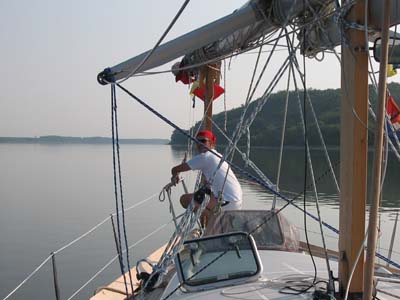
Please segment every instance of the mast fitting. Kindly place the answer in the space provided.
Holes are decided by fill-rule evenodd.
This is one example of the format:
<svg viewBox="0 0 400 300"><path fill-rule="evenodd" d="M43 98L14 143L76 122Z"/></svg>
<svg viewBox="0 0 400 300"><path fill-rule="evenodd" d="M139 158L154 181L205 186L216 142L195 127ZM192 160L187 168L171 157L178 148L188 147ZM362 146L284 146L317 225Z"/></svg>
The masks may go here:
<svg viewBox="0 0 400 300"><path fill-rule="evenodd" d="M107 85L107 84L115 82L114 74L111 73L111 69L109 68L107 68L105 69L97 75L97 80L99 84L103 85Z"/></svg>

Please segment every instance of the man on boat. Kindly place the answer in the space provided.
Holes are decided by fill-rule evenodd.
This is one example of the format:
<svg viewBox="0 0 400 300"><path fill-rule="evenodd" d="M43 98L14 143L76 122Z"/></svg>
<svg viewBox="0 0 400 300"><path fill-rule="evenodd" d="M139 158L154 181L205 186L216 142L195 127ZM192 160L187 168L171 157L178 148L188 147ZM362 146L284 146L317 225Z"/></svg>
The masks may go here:
<svg viewBox="0 0 400 300"><path fill-rule="evenodd" d="M182 195L180 199L181 205L186 209L192 200L194 200L196 207L200 206L204 199L206 194L211 197L205 211L206 215L213 211L218 211L220 206L224 210L232 210L241 209L242 203L242 190L239 182L227 162L223 162L219 169L218 168L222 155L215 150L216 138L214 134L208 130L203 130L198 133L196 137L200 143L196 144L199 154L188 161L176 166L171 169L172 176L171 180L175 183L179 181L179 173L191 170L200 170L204 177L205 181L200 189L194 193L186 194Z"/></svg>

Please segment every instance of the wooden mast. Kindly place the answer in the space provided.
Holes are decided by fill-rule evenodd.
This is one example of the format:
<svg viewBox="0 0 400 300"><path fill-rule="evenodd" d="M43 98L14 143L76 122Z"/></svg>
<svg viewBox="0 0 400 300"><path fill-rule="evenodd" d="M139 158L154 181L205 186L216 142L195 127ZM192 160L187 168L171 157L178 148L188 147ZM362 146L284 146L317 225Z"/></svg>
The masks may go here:
<svg viewBox="0 0 400 300"><path fill-rule="evenodd" d="M380 61L379 83L378 90L377 119L375 128L374 147L374 159L372 183L372 190L371 194L372 198L370 212L368 231L367 255L364 280L364 291L363 300L367 300L372 299L375 255L378 233L378 216L379 204L381 196L381 182L383 147L383 140L385 115L386 91L387 87L386 83L388 60L389 21L390 5L390 0L383 1L384 9L382 24L382 47Z"/></svg>
<svg viewBox="0 0 400 300"><path fill-rule="evenodd" d="M212 101L214 90L214 84L219 84L220 80L220 63L205 66L201 69L200 80L201 84L205 84L206 89L204 103L204 110L205 120L203 124L203 129L212 131L212 123L213 99Z"/></svg>
<svg viewBox="0 0 400 300"><path fill-rule="evenodd" d="M368 115L368 61L365 32L353 29L348 29L344 32L346 43L342 45L341 76L342 95L341 104L341 138L340 155L341 159L340 178L340 226L339 249L340 253L339 268L339 275L340 291L344 293L349 281L350 272L356 261L358 252L363 243L365 232L365 213L367 178L367 153L368 141L367 137ZM363 251L354 272L349 291L349 299L360 299L363 292L363 283L364 253ZM364 1L357 1L348 16L347 21L359 24L364 23L364 17L365 5Z"/></svg>

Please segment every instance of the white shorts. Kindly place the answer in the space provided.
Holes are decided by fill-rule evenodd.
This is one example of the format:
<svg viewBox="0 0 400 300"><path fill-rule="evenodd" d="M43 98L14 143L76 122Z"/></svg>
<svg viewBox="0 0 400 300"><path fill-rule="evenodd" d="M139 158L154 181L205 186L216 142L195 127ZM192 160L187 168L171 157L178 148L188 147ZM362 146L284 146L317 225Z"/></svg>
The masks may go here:
<svg viewBox="0 0 400 300"><path fill-rule="evenodd" d="M242 207L242 201L230 201L228 204L221 207L223 211L232 210L240 210Z"/></svg>

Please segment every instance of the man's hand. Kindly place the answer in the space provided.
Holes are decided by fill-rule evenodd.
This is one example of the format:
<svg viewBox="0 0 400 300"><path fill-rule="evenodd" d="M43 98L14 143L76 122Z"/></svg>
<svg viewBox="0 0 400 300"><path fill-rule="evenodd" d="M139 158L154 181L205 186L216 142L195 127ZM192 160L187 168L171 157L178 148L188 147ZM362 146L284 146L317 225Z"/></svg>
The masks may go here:
<svg viewBox="0 0 400 300"><path fill-rule="evenodd" d="M190 170L190 168L186 163L182 163L182 164L176 166L171 169L171 173L172 175L171 179L171 183L175 185L179 182L179 174L180 172L184 172Z"/></svg>
<svg viewBox="0 0 400 300"><path fill-rule="evenodd" d="M179 177L179 172L178 174L172 175L171 179L171 183L175 186L178 182L179 183L180 178Z"/></svg>

